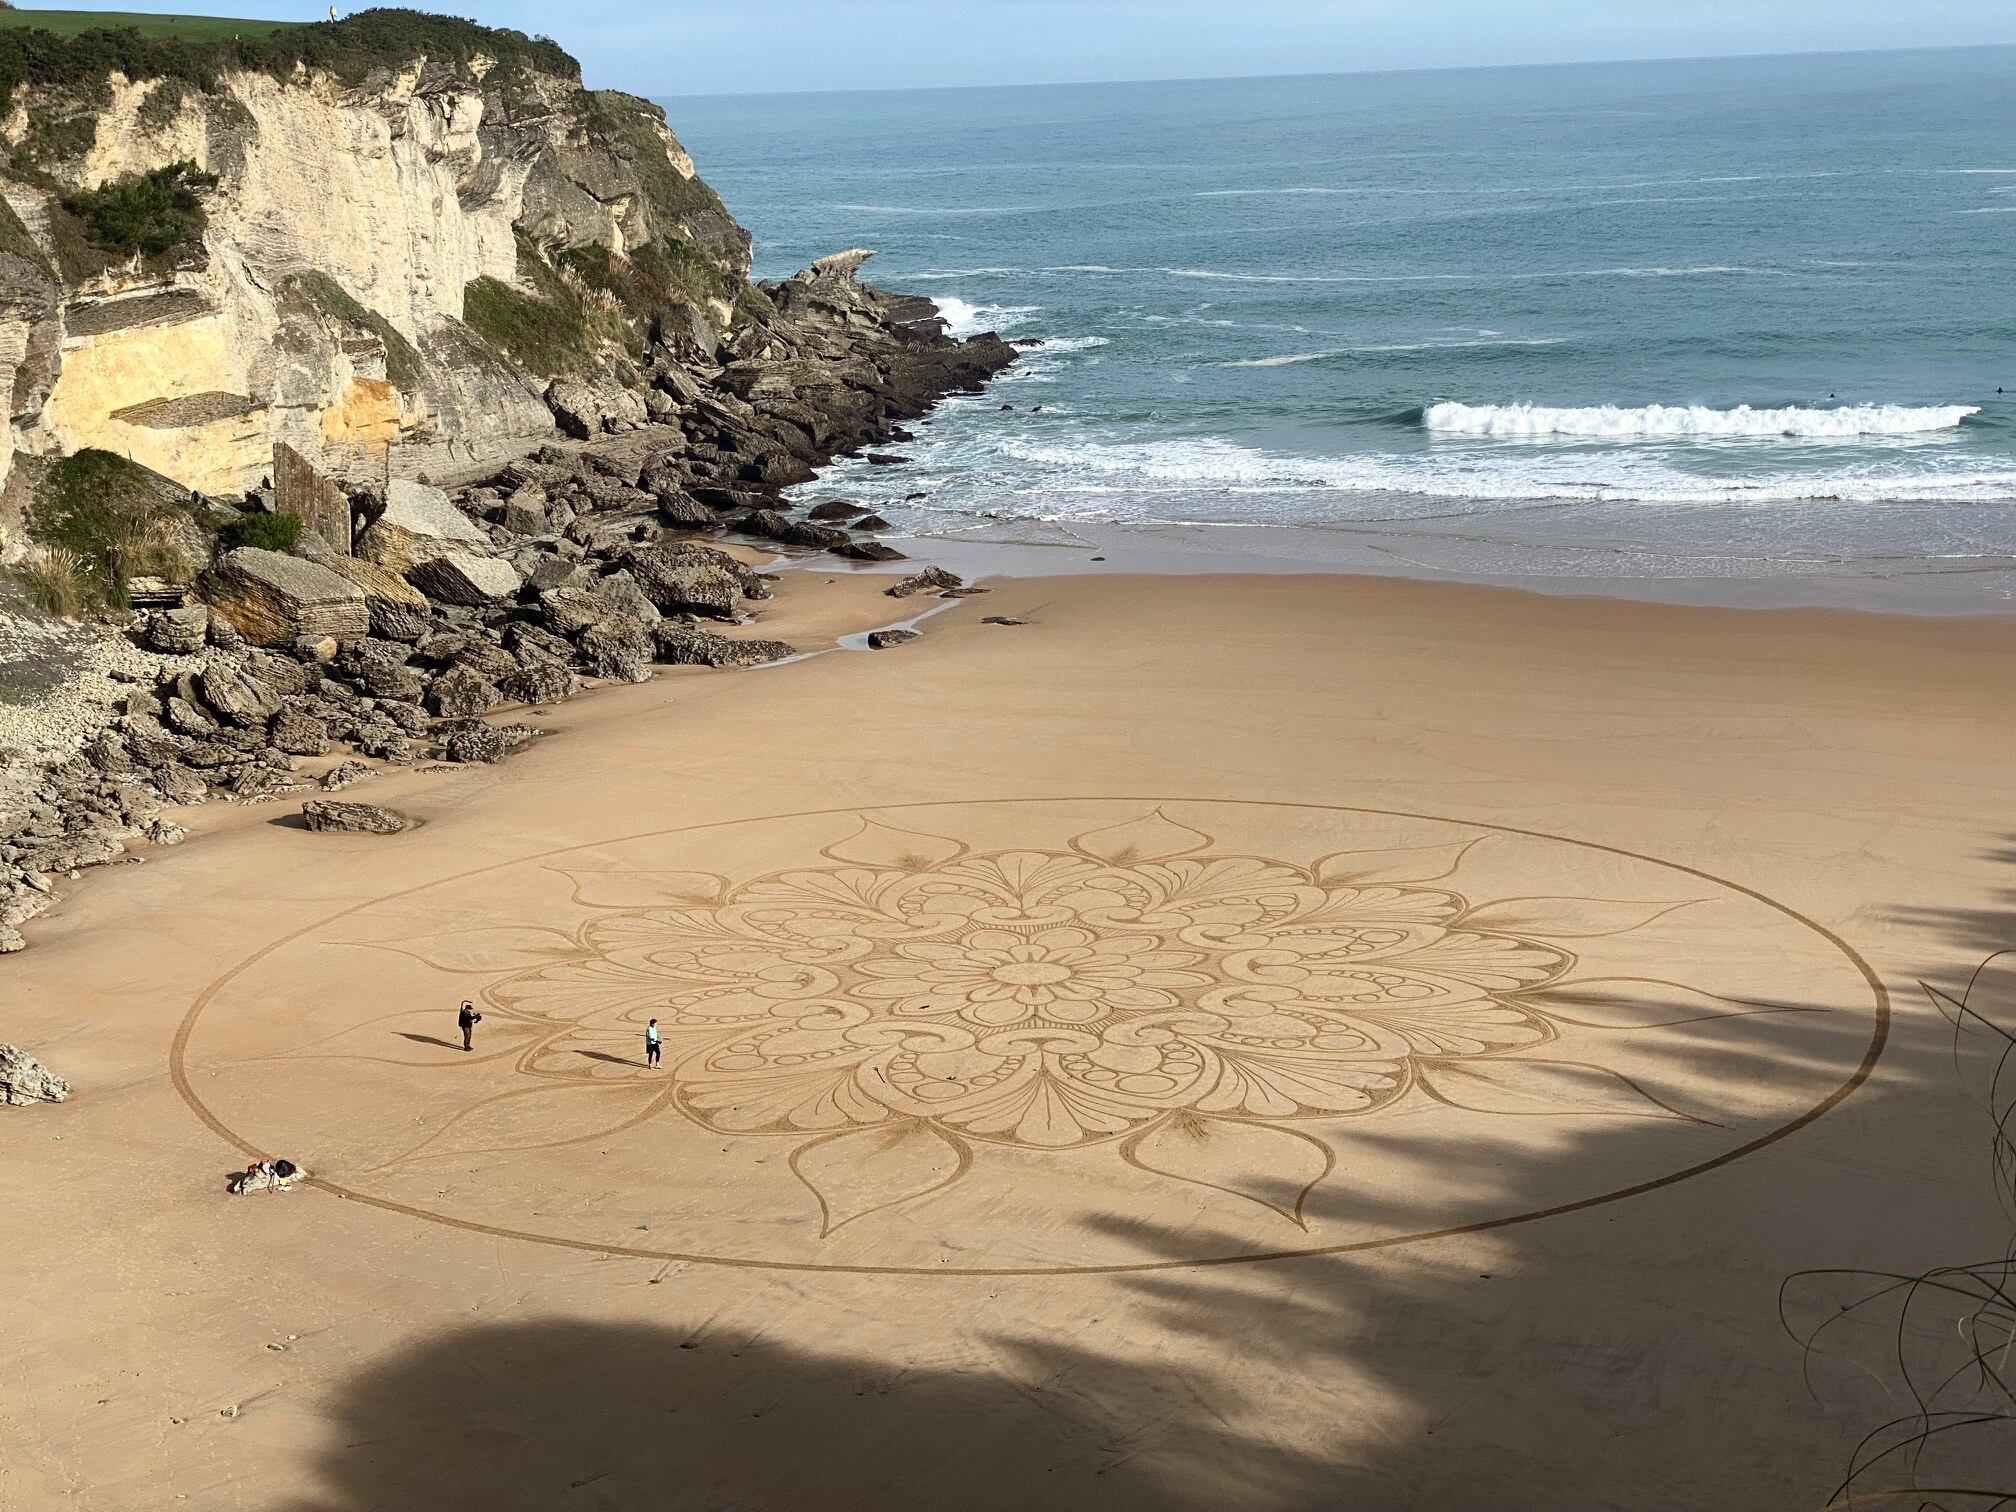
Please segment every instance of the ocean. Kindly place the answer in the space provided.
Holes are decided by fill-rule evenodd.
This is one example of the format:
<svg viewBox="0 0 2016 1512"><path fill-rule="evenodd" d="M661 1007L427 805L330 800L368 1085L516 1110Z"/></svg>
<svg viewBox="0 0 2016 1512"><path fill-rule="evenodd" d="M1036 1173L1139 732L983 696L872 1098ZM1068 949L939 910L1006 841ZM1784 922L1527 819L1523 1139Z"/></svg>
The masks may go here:
<svg viewBox="0 0 2016 1512"><path fill-rule="evenodd" d="M2016 49L1978 49L1216 81L671 99L673 127L756 241L757 275L780 278L827 251L875 247L869 279L933 297L957 330L1041 341L984 397L951 401L894 470L841 464L807 493L870 502L908 531L942 535L1123 526L1295 525L1305 541L1368 543L1361 555L1406 570L1495 578L1730 578L1961 572L2005 595L2016 550Z"/></svg>

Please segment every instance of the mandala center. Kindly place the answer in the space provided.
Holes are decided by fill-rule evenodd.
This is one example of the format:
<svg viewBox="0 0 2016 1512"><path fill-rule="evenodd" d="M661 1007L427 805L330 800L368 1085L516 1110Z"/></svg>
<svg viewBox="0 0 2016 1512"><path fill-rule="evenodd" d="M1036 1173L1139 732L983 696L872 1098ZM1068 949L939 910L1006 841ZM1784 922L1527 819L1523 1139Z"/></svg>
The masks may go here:
<svg viewBox="0 0 2016 1512"><path fill-rule="evenodd" d="M993 979L1004 984L1016 986L1040 986L1056 984L1070 979L1074 975L1070 967L1053 962L1036 961L1008 963L994 968L990 974Z"/></svg>

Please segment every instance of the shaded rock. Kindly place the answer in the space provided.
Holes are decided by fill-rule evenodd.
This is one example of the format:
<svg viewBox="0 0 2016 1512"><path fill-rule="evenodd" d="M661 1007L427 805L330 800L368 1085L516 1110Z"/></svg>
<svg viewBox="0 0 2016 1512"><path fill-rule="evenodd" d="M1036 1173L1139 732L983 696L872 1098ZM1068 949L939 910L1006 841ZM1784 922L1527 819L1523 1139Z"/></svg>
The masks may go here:
<svg viewBox="0 0 2016 1512"><path fill-rule="evenodd" d="M456 667L435 679L427 693L426 706L440 717L454 719L468 718L496 707L502 700L499 689L470 667Z"/></svg>
<svg viewBox="0 0 2016 1512"><path fill-rule="evenodd" d="M442 754L452 761L467 764L484 764L504 759L504 752L510 749L510 742L502 731L479 720L470 720L452 728L442 736Z"/></svg>
<svg viewBox="0 0 2016 1512"><path fill-rule="evenodd" d="M610 618L592 625L582 633L575 645L588 671L599 678L637 683L650 680L655 648L651 631L637 620Z"/></svg>
<svg viewBox="0 0 2016 1512"><path fill-rule="evenodd" d="M455 506L447 493L437 487L404 479L395 479L388 485L384 510L356 540L357 555L401 574L424 561L456 551L488 549L488 536Z"/></svg>
<svg viewBox="0 0 2016 1512"><path fill-rule="evenodd" d="M905 560L905 553L880 542L848 540L844 543L830 548L831 554L852 560L875 561Z"/></svg>
<svg viewBox="0 0 2016 1512"><path fill-rule="evenodd" d="M896 466L908 464L911 459L906 456L891 454L865 453L864 460L873 466Z"/></svg>
<svg viewBox="0 0 2016 1512"><path fill-rule="evenodd" d="M156 818L144 825L141 833L150 844L162 847L172 847L185 841L187 832L183 827L170 821Z"/></svg>
<svg viewBox="0 0 2016 1512"><path fill-rule="evenodd" d="M424 595L422 606L415 606L384 600L372 600L369 611L369 627L372 636L395 641L416 642L432 629L433 619L431 608L424 606Z"/></svg>
<svg viewBox="0 0 2016 1512"><path fill-rule="evenodd" d="M203 704L223 721L242 729L261 728L284 704L284 694L234 662L214 657L205 663L196 678L196 685Z"/></svg>
<svg viewBox="0 0 2016 1512"><path fill-rule="evenodd" d="M540 662L520 669L506 676L498 686L501 694L508 701L524 704L537 704L557 702L570 697L579 687L578 679L567 666L554 662Z"/></svg>
<svg viewBox="0 0 2016 1512"><path fill-rule="evenodd" d="M230 651L243 649L247 643L245 637L223 613L213 608L209 612L207 636L208 644L217 649Z"/></svg>
<svg viewBox="0 0 2016 1512"><path fill-rule="evenodd" d="M193 654L203 649L208 635L210 615L208 607L200 604L155 612L147 614L140 633L141 642L147 649L163 654Z"/></svg>
<svg viewBox="0 0 2016 1512"><path fill-rule="evenodd" d="M319 718L291 709L284 709L274 717L269 736L275 748L289 755L304 756L320 756L329 752L330 740L327 725Z"/></svg>
<svg viewBox="0 0 2016 1512"><path fill-rule="evenodd" d="M932 566L903 579L885 591L888 597L905 598L929 590L956 589L964 586L963 579L958 575L937 567Z"/></svg>
<svg viewBox="0 0 2016 1512"><path fill-rule="evenodd" d="M376 805L322 799L304 803L301 818L308 829L321 833L349 833L387 835L400 833L410 827L410 819L393 809Z"/></svg>
<svg viewBox="0 0 2016 1512"><path fill-rule="evenodd" d="M273 507L276 512L298 516L304 529L316 535L337 552L347 554L352 550L352 509L346 491L320 473L306 458L285 443L275 442L273 449Z"/></svg>
<svg viewBox="0 0 2016 1512"><path fill-rule="evenodd" d="M518 572L507 562L497 558L462 552L456 552L425 560L407 570L408 580L432 601L451 605L476 607L512 596L520 589L521 581Z"/></svg>
<svg viewBox="0 0 2016 1512"><path fill-rule="evenodd" d="M1009 616L997 615L984 617L980 623L987 625L1010 626L1020 626L1029 623L1022 619Z"/></svg>
<svg viewBox="0 0 2016 1512"><path fill-rule="evenodd" d="M210 716L186 699L179 696L171 696L165 704L165 718L169 727L181 734L201 739L216 732L217 724Z"/></svg>
<svg viewBox="0 0 2016 1512"><path fill-rule="evenodd" d="M330 662L340 653L340 645L333 637L303 637L292 646L293 655L299 660L309 662Z"/></svg>
<svg viewBox="0 0 2016 1512"><path fill-rule="evenodd" d="M357 585L318 563L253 547L239 547L198 578L197 592L222 612L247 640L257 645L288 646L303 636L332 636L340 641L360 638L370 627L366 596Z"/></svg>
<svg viewBox="0 0 2016 1512"><path fill-rule="evenodd" d="M889 649L921 638L923 632L907 629L891 629L873 632L868 637L867 644L871 650Z"/></svg>
<svg viewBox="0 0 2016 1512"><path fill-rule="evenodd" d="M660 624L654 636L658 661L679 665L698 665L717 668L761 665L797 655L796 648L780 641L764 639L740 639L723 636L699 628L669 623Z"/></svg>
<svg viewBox="0 0 2016 1512"><path fill-rule="evenodd" d="M810 509L807 513L808 518L815 521L834 521L851 519L866 512L862 507L842 501L835 500L821 503Z"/></svg>
<svg viewBox="0 0 2016 1512"><path fill-rule="evenodd" d="M659 544L633 548L624 554L623 562L637 586L655 607L666 613L687 613L732 621L752 577L747 568L720 552L700 546Z"/></svg>
<svg viewBox="0 0 2016 1512"><path fill-rule="evenodd" d="M545 533L549 529L548 498L545 489L535 484L527 484L514 492L503 504L499 520L504 529L516 535L533 536Z"/></svg>
<svg viewBox="0 0 2016 1512"><path fill-rule="evenodd" d="M666 525L678 528L711 528L719 524L713 512L694 498L684 492L659 495L656 513Z"/></svg>
<svg viewBox="0 0 2016 1512"><path fill-rule="evenodd" d="M878 514L868 514L852 522L851 528L858 531L878 531L892 528L891 523Z"/></svg>
<svg viewBox="0 0 2016 1512"><path fill-rule="evenodd" d="M361 761L347 760L323 775L321 785L325 791L338 791L375 776L375 770Z"/></svg>
<svg viewBox="0 0 2016 1512"><path fill-rule="evenodd" d="M24 1049L10 1044L0 1044L0 1105L23 1106L38 1102L61 1102L69 1097L72 1089L67 1081L51 1072Z"/></svg>

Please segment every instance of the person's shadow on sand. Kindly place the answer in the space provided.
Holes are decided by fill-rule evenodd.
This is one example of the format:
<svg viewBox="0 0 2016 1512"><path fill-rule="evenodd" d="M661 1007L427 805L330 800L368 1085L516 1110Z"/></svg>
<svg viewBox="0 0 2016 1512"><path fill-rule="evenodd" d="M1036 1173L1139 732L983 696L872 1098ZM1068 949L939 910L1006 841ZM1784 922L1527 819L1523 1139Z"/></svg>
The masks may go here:
<svg viewBox="0 0 2016 1512"><path fill-rule="evenodd" d="M414 1043L428 1045L450 1050L461 1050L460 1046L436 1036L414 1032L398 1031L399 1037Z"/></svg>

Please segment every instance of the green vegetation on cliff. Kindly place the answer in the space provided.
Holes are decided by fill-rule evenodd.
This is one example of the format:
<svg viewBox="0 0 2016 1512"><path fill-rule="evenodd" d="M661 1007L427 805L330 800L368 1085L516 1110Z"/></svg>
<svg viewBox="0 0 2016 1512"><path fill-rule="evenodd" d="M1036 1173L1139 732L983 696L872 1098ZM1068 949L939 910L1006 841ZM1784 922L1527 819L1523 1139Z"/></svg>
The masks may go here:
<svg viewBox="0 0 2016 1512"><path fill-rule="evenodd" d="M284 553L291 552L299 542L303 527L301 517L291 513L247 513L230 522L220 533L220 542L227 548L252 547Z"/></svg>
<svg viewBox="0 0 2016 1512"><path fill-rule="evenodd" d="M317 269L285 278L278 290L283 307L309 310L348 326L359 335L375 336L384 348L386 379L402 392L411 395L420 393L426 365L415 346L384 316L362 304L333 277Z"/></svg>
<svg viewBox="0 0 2016 1512"><path fill-rule="evenodd" d="M465 289L463 321L484 341L536 376L551 377L584 373L595 367L598 350L596 315L582 295L541 264L541 273L533 275L534 291L527 292L488 276L470 282Z"/></svg>
<svg viewBox="0 0 2016 1512"><path fill-rule="evenodd" d="M58 461L48 468L28 508L26 521L29 538L42 549L43 580L26 579L28 587L51 612L74 614L85 608L125 607L125 581L143 575L181 576L189 570L187 513L156 476L119 455L89 448Z"/></svg>
<svg viewBox="0 0 2016 1512"><path fill-rule="evenodd" d="M99 97L113 72L137 81L174 78L207 90L229 71L261 72L284 78L300 66L327 71L349 82L361 82L373 73L399 69L419 57L468 77L479 58L503 74L525 70L578 80L579 64L552 40L407 9L378 7L337 22L290 24L99 14L97 26L78 27L80 12L0 12L0 108L10 103L15 90L25 85L71 88ZM61 24L43 24L42 17L61 18ZM178 20L186 24L180 28L160 24Z"/></svg>
<svg viewBox="0 0 2016 1512"><path fill-rule="evenodd" d="M200 194L219 183L217 175L202 171L194 162L180 161L146 173L109 182L95 189L78 191L64 199L64 207L81 221L86 237L95 246L109 252L157 257L200 240L206 222Z"/></svg>

